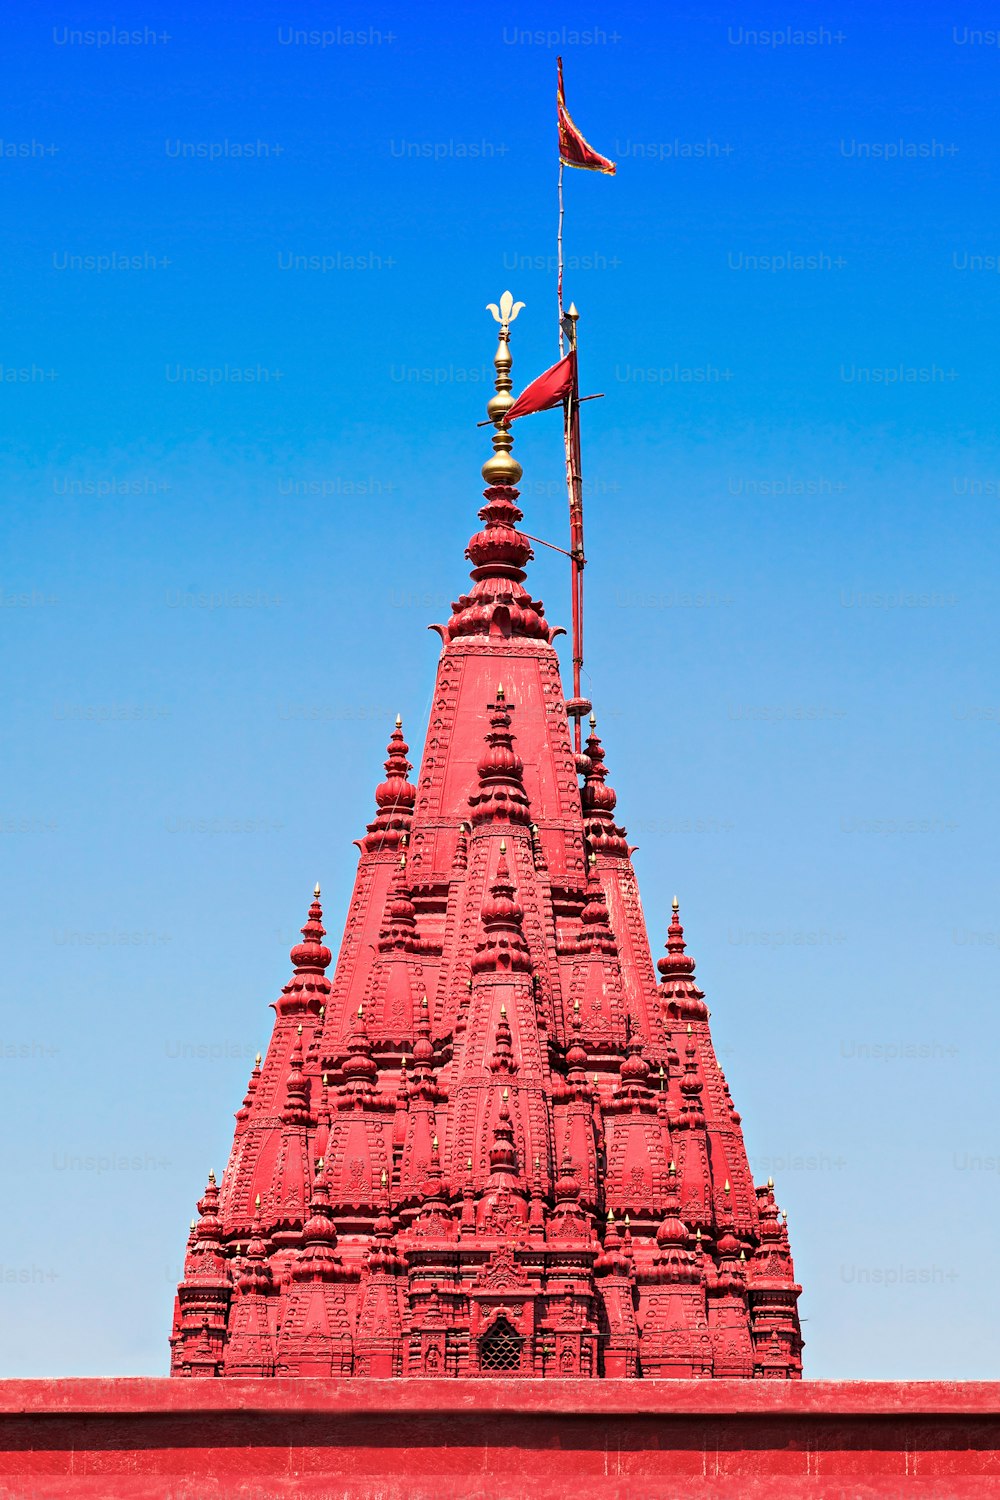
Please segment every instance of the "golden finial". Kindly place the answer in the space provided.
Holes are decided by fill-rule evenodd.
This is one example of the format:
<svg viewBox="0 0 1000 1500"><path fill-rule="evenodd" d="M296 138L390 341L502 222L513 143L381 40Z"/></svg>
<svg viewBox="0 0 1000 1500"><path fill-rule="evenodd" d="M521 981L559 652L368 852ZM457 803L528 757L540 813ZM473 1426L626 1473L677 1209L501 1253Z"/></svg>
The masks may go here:
<svg viewBox="0 0 1000 1500"><path fill-rule="evenodd" d="M615 1219L613 1208L609 1207L607 1215L607 1223L610 1225L614 1225Z"/></svg>
<svg viewBox="0 0 1000 1500"><path fill-rule="evenodd" d="M318 1174L322 1174L324 1168L325 1158L321 1156L317 1158L316 1166Z"/></svg>
<svg viewBox="0 0 1000 1500"><path fill-rule="evenodd" d="M769 1177L767 1181L767 1186L769 1190L773 1191L774 1186L774 1182L773 1177Z"/></svg>
<svg viewBox="0 0 1000 1500"><path fill-rule="evenodd" d="M357 1016L360 1021L363 1017L363 1005L359 1001L357 1012Z"/></svg>
<svg viewBox="0 0 1000 1500"><path fill-rule="evenodd" d="M593 1078L593 1084L595 1088L598 1087L599 1079L597 1073L594 1073Z"/></svg>
<svg viewBox="0 0 1000 1500"><path fill-rule="evenodd" d="M488 485L514 486L522 476L522 468L510 452L513 441L510 429L504 425L506 413L513 404L511 374L512 360L509 347L510 326L525 304L515 302L509 291L505 291L498 304L488 304L488 309L499 324L499 340L494 362L496 371L495 392L487 404L487 414L496 429L492 436L494 453L483 466L482 475Z"/></svg>
<svg viewBox="0 0 1000 1500"><path fill-rule="evenodd" d="M380 1175L380 1184L383 1189L387 1186L388 1179L386 1170L383 1168Z"/></svg>
<svg viewBox="0 0 1000 1500"><path fill-rule="evenodd" d="M702 1236L701 1232L700 1227L696 1229L696 1241L699 1245L701 1244Z"/></svg>
<svg viewBox="0 0 1000 1500"><path fill-rule="evenodd" d="M496 694L497 699L503 701L505 698L505 691L502 683L498 683Z"/></svg>
<svg viewBox="0 0 1000 1500"><path fill-rule="evenodd" d="M730 1182L728 1178L726 1178L723 1189L724 1193L728 1196L731 1192L731 1187Z"/></svg>
<svg viewBox="0 0 1000 1500"><path fill-rule="evenodd" d="M507 1012L505 1003L501 1002L500 1015L502 1018L506 1018Z"/></svg>
<svg viewBox="0 0 1000 1500"><path fill-rule="evenodd" d="M505 1104L508 1100L509 1096L509 1090L505 1087L502 1093L502 1099Z"/></svg>
<svg viewBox="0 0 1000 1500"><path fill-rule="evenodd" d="M502 837L500 844L500 852L502 855L506 854L506 840Z"/></svg>
<svg viewBox="0 0 1000 1500"><path fill-rule="evenodd" d="M672 1177L676 1175L676 1165L674 1160L671 1160L668 1167L668 1175Z"/></svg>
<svg viewBox="0 0 1000 1500"><path fill-rule="evenodd" d="M258 1192L255 1199L255 1208L259 1210L261 1206L261 1197Z"/></svg>
<svg viewBox="0 0 1000 1500"><path fill-rule="evenodd" d="M395 720L395 727L399 730L402 726L402 719L401 714L397 713Z"/></svg>
<svg viewBox="0 0 1000 1500"><path fill-rule="evenodd" d="M574 998L573 1010L575 1015L578 1015L580 1011L580 1004L578 996Z"/></svg>
<svg viewBox="0 0 1000 1500"><path fill-rule="evenodd" d="M209 1184L214 1185L216 1180L214 1169L210 1169L208 1175L208 1180Z"/></svg>
<svg viewBox="0 0 1000 1500"><path fill-rule="evenodd" d="M436 1134L432 1137L431 1148L432 1154L436 1155L438 1153L439 1145L439 1140Z"/></svg>
<svg viewBox="0 0 1000 1500"><path fill-rule="evenodd" d="M678 912L679 908L679 902L676 894L672 899L672 909L674 913Z"/></svg>
<svg viewBox="0 0 1000 1500"><path fill-rule="evenodd" d="M471 1173L473 1168L473 1160L471 1156L469 1156L466 1163L467 1171Z"/></svg>
<svg viewBox="0 0 1000 1500"><path fill-rule="evenodd" d="M596 714L592 711L589 716L589 723L592 730L595 730L597 725Z"/></svg>
<svg viewBox="0 0 1000 1500"><path fill-rule="evenodd" d="M741 1248L739 1259L741 1263L746 1263L746 1256L745 1251Z"/></svg>
<svg viewBox="0 0 1000 1500"><path fill-rule="evenodd" d="M320 1005L318 1014L320 1018L325 1018L325 1005Z"/></svg>
<svg viewBox="0 0 1000 1500"><path fill-rule="evenodd" d="M314 898L319 899L321 892L320 883L317 881L314 886Z"/></svg>
<svg viewBox="0 0 1000 1500"><path fill-rule="evenodd" d="M190 1221L190 1228L193 1232L196 1226L196 1222L193 1217Z"/></svg>
<svg viewBox="0 0 1000 1500"><path fill-rule="evenodd" d="M588 854L588 865L593 869L597 862L596 854L592 851Z"/></svg>
<svg viewBox="0 0 1000 1500"><path fill-rule="evenodd" d="M515 303L512 294L506 290L501 297L499 305L492 303L487 305L487 310L491 312L496 322L500 324L500 330L501 336L509 331L509 326L516 318L525 305L522 301Z"/></svg>
<svg viewBox="0 0 1000 1500"><path fill-rule="evenodd" d="M303 1029L302 1025L300 1022L297 1028L297 1036L301 1037Z"/></svg>
<svg viewBox="0 0 1000 1500"><path fill-rule="evenodd" d="M624 1217L624 1225L627 1231L630 1227L630 1216L627 1212Z"/></svg>
<svg viewBox="0 0 1000 1500"><path fill-rule="evenodd" d="M261 1054L258 1050L255 1057L255 1065L257 1069L260 1069L262 1060Z"/></svg>
<svg viewBox="0 0 1000 1500"><path fill-rule="evenodd" d="M324 1073L322 1076L322 1084L324 1088L328 1086L328 1074Z"/></svg>
<svg viewBox="0 0 1000 1500"><path fill-rule="evenodd" d="M421 1002L421 1009L426 1010L428 1007L428 1000L426 994L423 994Z"/></svg>
<svg viewBox="0 0 1000 1500"><path fill-rule="evenodd" d="M686 1033L689 1038L692 1034L692 1027L690 1022L687 1023Z"/></svg>

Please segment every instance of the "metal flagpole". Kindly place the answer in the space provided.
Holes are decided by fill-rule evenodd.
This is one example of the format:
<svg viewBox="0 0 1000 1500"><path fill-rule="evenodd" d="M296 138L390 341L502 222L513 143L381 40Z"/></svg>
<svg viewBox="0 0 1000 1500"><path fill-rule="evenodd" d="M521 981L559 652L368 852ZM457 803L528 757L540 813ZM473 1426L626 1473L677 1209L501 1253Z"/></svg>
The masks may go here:
<svg viewBox="0 0 1000 1500"><path fill-rule="evenodd" d="M584 616L583 571L585 566L582 491L582 466L579 411L578 361L574 360L573 381L564 401L564 435L567 487L569 501L572 581L571 595L573 692L569 710L575 719L574 746L577 755L582 753L582 716L590 710L590 703L582 697L583 634ZM576 354L578 313L573 303L561 321L561 332L567 335L571 353Z"/></svg>
<svg viewBox="0 0 1000 1500"><path fill-rule="evenodd" d="M558 221L557 244L557 288L559 335L559 347L560 359L564 354L563 313L563 231L564 213L563 180L564 165L560 155L558 177Z"/></svg>
<svg viewBox="0 0 1000 1500"><path fill-rule="evenodd" d="M572 643L572 696L567 705L568 712L574 719L574 748L578 758L582 753L582 717L592 706L582 696L583 634L583 571L585 564L584 552L578 366L576 358L578 313L573 303L565 314L563 308L563 282L564 260L563 248L564 206L563 182L564 166L561 135L562 116L560 112L560 152L558 182L557 284L560 359L564 357L566 341L574 358L572 383L564 401L564 444L570 528ZM558 101L561 111L563 107L561 59L558 60Z"/></svg>

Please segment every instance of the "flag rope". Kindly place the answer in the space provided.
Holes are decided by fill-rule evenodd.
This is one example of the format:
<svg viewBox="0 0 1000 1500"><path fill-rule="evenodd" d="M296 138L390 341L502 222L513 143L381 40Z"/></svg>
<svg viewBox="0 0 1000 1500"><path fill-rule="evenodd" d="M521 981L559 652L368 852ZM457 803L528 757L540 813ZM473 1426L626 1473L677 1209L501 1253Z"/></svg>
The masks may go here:
<svg viewBox="0 0 1000 1500"><path fill-rule="evenodd" d="M564 165L560 156L558 174L558 220L557 243L557 292L560 359L564 354L563 307L563 236L564 212L563 179Z"/></svg>

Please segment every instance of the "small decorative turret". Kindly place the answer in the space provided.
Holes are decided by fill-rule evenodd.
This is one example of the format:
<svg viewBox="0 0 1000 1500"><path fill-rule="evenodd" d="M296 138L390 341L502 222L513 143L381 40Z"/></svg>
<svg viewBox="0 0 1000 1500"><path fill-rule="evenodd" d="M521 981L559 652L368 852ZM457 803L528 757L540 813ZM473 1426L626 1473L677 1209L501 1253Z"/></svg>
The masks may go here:
<svg viewBox="0 0 1000 1500"><path fill-rule="evenodd" d="M501 1100L497 1123L493 1131L493 1142L489 1152L489 1161L492 1174L516 1177L518 1169L517 1155L508 1103L508 1091L504 1089Z"/></svg>
<svg viewBox="0 0 1000 1500"><path fill-rule="evenodd" d="M308 1010L318 1013L320 1007L328 1002L331 984L325 973L332 959L331 950L322 942L325 932L322 922L322 910L320 902L320 888L317 882L305 925L301 929L302 941L291 948L290 957L294 970L293 978L285 985L275 1007L279 1016L301 1014Z"/></svg>
<svg viewBox="0 0 1000 1500"><path fill-rule="evenodd" d="M219 1375L223 1369L228 1315L232 1290L231 1269L222 1245L222 1224L219 1216L220 1196L214 1172L210 1171L205 1191L198 1204L199 1220L192 1223L183 1277L178 1289L177 1327L172 1358L172 1373L199 1377Z"/></svg>
<svg viewBox="0 0 1000 1500"><path fill-rule="evenodd" d="M505 1004L501 1004L499 1017L497 1023L493 1051L489 1064L490 1069L494 1074L501 1073L510 1075L514 1069L511 1032Z"/></svg>
<svg viewBox="0 0 1000 1500"><path fill-rule="evenodd" d="M522 932L523 910L515 898L515 889L507 861L506 842L501 840L499 856L494 880L483 903L481 914L483 936L477 944L472 961L473 974L501 970L526 973L531 969L531 956Z"/></svg>
<svg viewBox="0 0 1000 1500"><path fill-rule="evenodd" d="M474 827L500 820L523 827L530 825L530 808L523 784L523 762L514 748L514 737L511 726L513 706L508 702L501 685L497 690L495 700L485 706L491 728L486 736L486 747L478 763L479 788L469 799Z"/></svg>
<svg viewBox="0 0 1000 1500"><path fill-rule="evenodd" d="M377 786L375 794L377 813L362 842L363 848L369 852L398 849L409 834L417 789L407 778L412 767L407 758L409 748L403 736L401 715L397 715L395 724L387 748L387 757L384 764L386 779Z"/></svg>
<svg viewBox="0 0 1000 1500"><path fill-rule="evenodd" d="M310 1202L310 1211L303 1228L303 1250L294 1272L297 1279L333 1279L339 1270L335 1253L337 1234L331 1211L329 1193L320 1162L317 1167Z"/></svg>
<svg viewBox="0 0 1000 1500"><path fill-rule="evenodd" d="M417 952L416 911L407 885L407 856L404 848L399 854L394 875L393 883L387 895L385 912L379 935L379 951L388 954L394 951Z"/></svg>
<svg viewBox="0 0 1000 1500"><path fill-rule="evenodd" d="M342 1281L343 1272L336 1250L337 1236L330 1209L329 1195L322 1171L322 1162L318 1162L310 1204L310 1211L303 1227L303 1244L294 1263L288 1288L285 1316L277 1332L276 1373L283 1376L312 1376L325 1377L351 1374L353 1362L352 1338Z"/></svg>
<svg viewBox="0 0 1000 1500"><path fill-rule="evenodd" d="M643 1054L643 1040L637 1032L632 1032L626 1045L626 1055L621 1064L619 1072L621 1094L624 1098L635 1101L645 1098L648 1093L650 1067Z"/></svg>
<svg viewBox="0 0 1000 1500"><path fill-rule="evenodd" d="M257 1195L251 1237L240 1265L225 1357L225 1374L252 1377L268 1376L274 1374L274 1346L268 1318L267 1303L273 1292L273 1283L267 1260L267 1249L262 1236L260 1195Z"/></svg>
<svg viewBox="0 0 1000 1500"><path fill-rule="evenodd" d="M346 1086L358 1097L371 1098L378 1075L378 1069L371 1052L371 1045L365 1025L363 1005L358 1004L355 1023L348 1038L348 1055L343 1064L343 1073Z"/></svg>
<svg viewBox="0 0 1000 1500"><path fill-rule="evenodd" d="M675 895L672 904L672 917L668 932L666 956L658 960L657 967L662 977L659 991L668 1013L672 1016L684 1019L707 1019L707 1008L704 1002L704 995L693 979L695 961L686 951L683 928L679 918L679 902Z"/></svg>
<svg viewBox="0 0 1000 1500"><path fill-rule="evenodd" d="M573 1091L582 1097L589 1095L589 1086L586 1073L588 1055L583 1041L579 998L574 1003L571 1021L571 1041L566 1053L567 1083Z"/></svg>
<svg viewBox="0 0 1000 1500"><path fill-rule="evenodd" d="M434 1048L431 1038L429 1009L427 997L425 994L421 1000L415 1029L416 1033L412 1051L414 1063L414 1083L419 1088L425 1088L433 1083Z"/></svg>
<svg viewBox="0 0 1000 1500"><path fill-rule="evenodd" d="M628 848L625 830L615 823L614 816L617 800L616 794L607 782L608 773L605 763L605 752L597 732L597 720L592 712L589 719L590 731L583 760L584 768L584 782L580 793L584 821L587 837L593 849L606 854L627 856Z"/></svg>
<svg viewBox="0 0 1000 1500"><path fill-rule="evenodd" d="M235 1116L238 1121L244 1120L249 1116L261 1074L261 1055L258 1051L255 1057L255 1062L248 1081L247 1090L241 1107Z"/></svg>
<svg viewBox="0 0 1000 1500"><path fill-rule="evenodd" d="M617 948L610 926L605 895L597 875L595 854L591 853L588 858L586 893L586 901L581 914L581 929L579 941L579 952L586 954L603 954L609 956L617 955Z"/></svg>
<svg viewBox="0 0 1000 1500"><path fill-rule="evenodd" d="M282 1118L283 1123L306 1127L309 1123L309 1082L303 1072L302 1025L298 1026L290 1061L290 1070L286 1084L286 1095Z"/></svg>

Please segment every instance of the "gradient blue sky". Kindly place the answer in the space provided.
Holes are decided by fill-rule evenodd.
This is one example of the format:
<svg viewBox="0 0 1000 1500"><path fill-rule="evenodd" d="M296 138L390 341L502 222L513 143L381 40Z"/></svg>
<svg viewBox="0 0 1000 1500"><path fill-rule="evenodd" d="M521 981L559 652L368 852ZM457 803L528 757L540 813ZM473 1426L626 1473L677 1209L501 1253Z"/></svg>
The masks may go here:
<svg viewBox="0 0 1000 1500"><path fill-rule="evenodd" d="M988 1257L998 1232L997 1007L1000 955L995 778L1000 719L996 640L999 48L976 33L996 18L985 5L757 7L737 22L721 7L581 9L572 20L591 40L534 35L566 26L565 7L346 9L252 5L133 8L115 24L158 37L135 46L72 39L112 23L84 7L38 7L3 23L11 69L0 114L2 194L2 664L4 901L2 1375L161 1373L188 1220L209 1166L224 1165L236 1110L317 877L336 944L393 715L420 748L438 644L426 630L462 588L486 442L477 428L495 337L483 305L509 286L526 304L513 338L518 387L555 357L554 58L563 50L569 105L590 141L620 162L617 179L568 174L566 294L579 304L586 415L589 677L657 951L675 888L755 1170L775 1177L802 1283L808 1376L997 1377L998 1322ZM526 529L561 542L566 534L557 418L519 424ZM530 574L552 618L569 623L564 562L548 553ZM287 43L289 28L371 30L367 45ZM253 383L180 381L179 369L251 369ZM752 32L822 27L817 43L768 45ZM801 269L763 269L748 257L808 257ZM139 267L101 271L69 258L114 256ZM294 256L327 257L327 270L285 269Z"/></svg>

